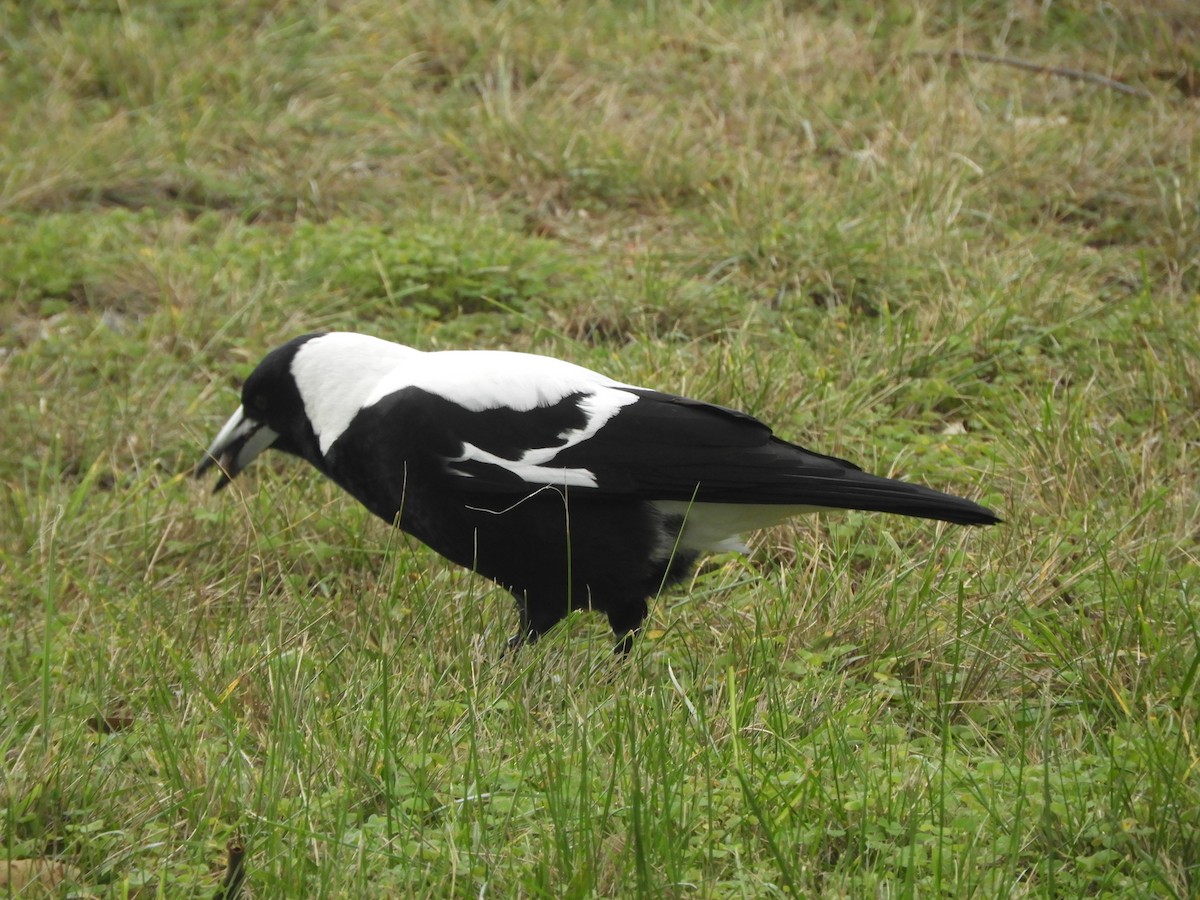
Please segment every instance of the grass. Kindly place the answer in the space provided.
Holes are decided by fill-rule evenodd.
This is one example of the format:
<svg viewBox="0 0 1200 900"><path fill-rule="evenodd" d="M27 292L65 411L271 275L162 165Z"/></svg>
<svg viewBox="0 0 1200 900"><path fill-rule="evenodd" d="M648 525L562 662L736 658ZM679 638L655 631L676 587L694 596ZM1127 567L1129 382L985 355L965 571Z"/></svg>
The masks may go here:
<svg viewBox="0 0 1200 900"><path fill-rule="evenodd" d="M1200 194L1200 127L1195 94L1200 16L1183 0L1120 4L614 3L71 3L46 0L0 11L0 378L5 400L0 512L0 798L6 859L61 862L70 896L213 896L232 840L246 844L244 896L1195 896L1200 889L1200 558ZM516 657L501 654L516 617L502 593L377 522L306 468L268 457L219 498L186 477L262 353L291 335L317 328L355 328L425 348L502 346L560 355L618 377L754 411L784 435L863 465L980 498L1007 519L986 533L857 513L807 520L756 537L752 556L710 558L688 589L660 596L634 656L614 663L599 617L580 616ZM956 48L1106 74L1149 91L1149 98L945 54Z"/></svg>

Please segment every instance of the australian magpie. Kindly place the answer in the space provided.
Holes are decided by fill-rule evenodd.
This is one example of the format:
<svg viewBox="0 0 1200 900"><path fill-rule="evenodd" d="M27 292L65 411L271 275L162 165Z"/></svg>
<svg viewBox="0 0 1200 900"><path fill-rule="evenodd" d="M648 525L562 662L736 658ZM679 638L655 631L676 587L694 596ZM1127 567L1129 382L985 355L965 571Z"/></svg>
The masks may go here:
<svg viewBox="0 0 1200 900"><path fill-rule="evenodd" d="M502 585L516 597L521 626L511 645L535 639L575 608L603 611L625 652L646 615L648 597L687 575L701 552L744 550L740 535L803 512L838 509L877 511L982 526L1000 521L993 512L973 502L917 485L868 474L849 462L810 451L776 437L762 421L732 409L623 383L565 361L537 355L499 351L421 351L358 333L317 333L300 336L269 353L244 383L241 405L218 433L195 473L219 466L218 491L268 447L308 461L378 516L411 534L445 557Z"/></svg>

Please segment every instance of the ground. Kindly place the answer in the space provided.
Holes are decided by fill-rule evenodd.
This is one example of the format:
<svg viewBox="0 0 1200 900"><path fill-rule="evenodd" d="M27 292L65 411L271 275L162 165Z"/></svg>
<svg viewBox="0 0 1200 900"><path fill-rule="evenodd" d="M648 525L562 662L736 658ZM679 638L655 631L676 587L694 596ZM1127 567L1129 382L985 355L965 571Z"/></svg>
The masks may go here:
<svg viewBox="0 0 1200 900"><path fill-rule="evenodd" d="M7 858L59 866L78 895L211 897L225 875L227 845L244 843L244 896L1195 896L1200 889L1200 752L1196 745L1200 644L1200 100L1200 13L1191 2L836 3L267 2L45 2L0 10L0 364L4 406L0 517L0 794ZM756 536L751 556L712 556L689 585L655 599L644 638L626 662L612 661L604 619L582 613L534 647L503 655L516 618L507 595L387 528L303 465L266 456L219 497L187 477L258 358L290 336L325 327L360 330L427 349L503 347L558 355L625 380L749 410L805 446L985 502L1007 520L988 531L854 513L809 519Z"/></svg>

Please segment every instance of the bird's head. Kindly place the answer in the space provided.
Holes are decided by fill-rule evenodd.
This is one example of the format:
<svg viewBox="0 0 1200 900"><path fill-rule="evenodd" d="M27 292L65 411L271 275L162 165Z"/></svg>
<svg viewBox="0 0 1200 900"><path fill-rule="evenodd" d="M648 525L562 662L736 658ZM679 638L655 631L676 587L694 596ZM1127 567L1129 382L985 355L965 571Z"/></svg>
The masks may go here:
<svg viewBox="0 0 1200 900"><path fill-rule="evenodd" d="M215 465L221 471L213 492L223 488L263 451L271 447L308 459L320 467L318 446L299 386L292 370L292 364L298 350L306 343L319 335L306 335L295 339L269 353L246 380L242 392L242 403L220 430L195 470L195 477L201 477Z"/></svg>
<svg viewBox="0 0 1200 900"><path fill-rule="evenodd" d="M215 438L195 472L198 478L216 464L222 472L214 490L221 489L268 446L300 457L328 474L327 455L362 407L370 404L379 380L400 365L424 355L410 348L362 334L336 332L307 334L294 339L270 352L250 375L243 386L242 403Z"/></svg>

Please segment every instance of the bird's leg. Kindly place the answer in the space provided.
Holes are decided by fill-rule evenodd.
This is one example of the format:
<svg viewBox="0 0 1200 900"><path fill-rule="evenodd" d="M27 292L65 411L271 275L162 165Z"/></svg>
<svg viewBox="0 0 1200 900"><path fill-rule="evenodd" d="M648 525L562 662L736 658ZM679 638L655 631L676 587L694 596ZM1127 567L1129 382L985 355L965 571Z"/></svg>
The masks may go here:
<svg viewBox="0 0 1200 900"><path fill-rule="evenodd" d="M565 617L565 610L552 612L540 606L536 607L531 611L528 599L524 597L516 597L519 620L519 631L508 640L508 651L514 651L526 644L535 643L543 634Z"/></svg>
<svg viewBox="0 0 1200 900"><path fill-rule="evenodd" d="M608 620L617 639L614 651L615 655L626 656L631 652L637 635L648 612L648 605L644 598L607 611Z"/></svg>
<svg viewBox="0 0 1200 900"><path fill-rule="evenodd" d="M627 632L622 636L618 635L619 639L614 647L614 655L623 657L627 657L633 648L637 633L641 629L635 629Z"/></svg>
<svg viewBox="0 0 1200 900"><path fill-rule="evenodd" d="M506 653L515 651L525 644L532 642L527 634L519 632L510 637L507 642Z"/></svg>
<svg viewBox="0 0 1200 900"><path fill-rule="evenodd" d="M532 629L526 601L518 596L517 601L517 608L519 619L519 625L518 632L507 641L507 652L515 651L525 644L536 642L540 634Z"/></svg>

